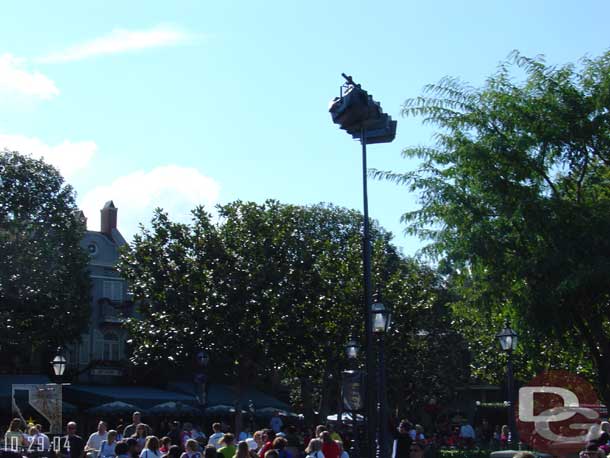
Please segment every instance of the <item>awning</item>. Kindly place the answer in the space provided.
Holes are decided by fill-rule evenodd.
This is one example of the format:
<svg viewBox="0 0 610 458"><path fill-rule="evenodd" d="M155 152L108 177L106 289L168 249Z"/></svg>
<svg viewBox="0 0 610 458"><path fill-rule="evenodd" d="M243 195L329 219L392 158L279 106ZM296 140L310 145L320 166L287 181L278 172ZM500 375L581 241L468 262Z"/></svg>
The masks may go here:
<svg viewBox="0 0 610 458"><path fill-rule="evenodd" d="M235 406L238 399L242 409L247 410L251 400L256 409L267 408L271 408L279 410L290 411L291 407L284 402L270 395L251 387L244 388L239 396L236 389L230 385L210 383L207 388L207 406L210 407L221 405L228 406ZM175 382L168 385L170 389L194 396L194 385L191 383Z"/></svg>
<svg viewBox="0 0 610 458"><path fill-rule="evenodd" d="M179 401L188 404L196 404L195 396L177 392L142 386L81 385L77 385L64 386L64 399L81 407L85 408L89 408L118 401L131 404L143 410L147 409L166 402Z"/></svg>

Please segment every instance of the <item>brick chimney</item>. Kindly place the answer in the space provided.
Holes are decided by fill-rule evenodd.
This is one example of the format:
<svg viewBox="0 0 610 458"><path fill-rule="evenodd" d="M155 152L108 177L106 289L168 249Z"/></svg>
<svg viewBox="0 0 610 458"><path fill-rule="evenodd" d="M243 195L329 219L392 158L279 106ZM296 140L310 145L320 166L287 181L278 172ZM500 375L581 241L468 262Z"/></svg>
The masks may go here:
<svg viewBox="0 0 610 458"><path fill-rule="evenodd" d="M113 201L107 201L101 211L101 232L112 237L112 233L113 229L117 229L117 215L118 209L114 205Z"/></svg>

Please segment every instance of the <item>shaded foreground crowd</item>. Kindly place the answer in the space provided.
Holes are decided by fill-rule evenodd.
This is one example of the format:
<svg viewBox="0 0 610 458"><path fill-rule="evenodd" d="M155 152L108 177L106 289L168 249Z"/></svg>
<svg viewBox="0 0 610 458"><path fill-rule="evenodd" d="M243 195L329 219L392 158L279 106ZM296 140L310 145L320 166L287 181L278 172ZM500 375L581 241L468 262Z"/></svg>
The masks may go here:
<svg viewBox="0 0 610 458"><path fill-rule="evenodd" d="M41 425L32 425L22 430L22 422L18 417L12 420L4 437L4 447L2 451L6 458L19 458L25 454L30 455L38 453L42 456L54 455L58 458L304 458L349 458L348 453L344 450L341 435L324 425L319 425L314 432L304 436L297 434L296 427L289 425L280 432L272 420L270 428L249 433L241 432L238 437L229 432L223 432L221 423L213 423L210 437L190 423L172 422L166 435L161 437L154 435L150 426L142 422L140 412L134 412L131 423L124 428L108 429L106 422L100 421L95 432L85 440L77 434L77 424L73 422L66 423L66 436L51 439L43 433Z"/></svg>

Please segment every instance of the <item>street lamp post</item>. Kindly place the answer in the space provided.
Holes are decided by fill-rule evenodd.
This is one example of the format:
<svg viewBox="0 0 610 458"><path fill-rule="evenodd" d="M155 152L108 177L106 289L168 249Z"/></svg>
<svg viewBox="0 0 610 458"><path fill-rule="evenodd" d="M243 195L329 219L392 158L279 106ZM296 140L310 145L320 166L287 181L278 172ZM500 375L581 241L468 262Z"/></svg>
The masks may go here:
<svg viewBox="0 0 610 458"><path fill-rule="evenodd" d="M370 319L372 299L371 270L371 245L368 206L367 167L366 144L391 142L395 137L397 123L388 115L383 112L379 103L374 101L369 94L353 81L352 77L342 74L346 82L340 89L340 96L332 100L329 108L333 121L354 138L360 141L362 148L363 215L363 281L366 348L366 415L368 438L367 443L371 444L375 441L376 423L376 400L374 385L372 378L375 366L373 343L373 333ZM373 452L373 447L369 447L371 456Z"/></svg>
<svg viewBox="0 0 610 458"><path fill-rule="evenodd" d="M516 332L511 328L509 319L507 318L504 323L504 327L496 336L500 343L501 348L507 355L507 388L508 410L508 420L511 439L511 446L519 446L519 439L515 421L514 382L512 358L513 351L517 348L518 336Z"/></svg>
<svg viewBox="0 0 610 458"><path fill-rule="evenodd" d="M371 308L371 323L372 329L378 340L378 371L377 375L378 379L378 416L378 456L381 458L388 458L388 443L389 445L386 394L385 346L384 343L384 337L391 323L391 312L377 299Z"/></svg>

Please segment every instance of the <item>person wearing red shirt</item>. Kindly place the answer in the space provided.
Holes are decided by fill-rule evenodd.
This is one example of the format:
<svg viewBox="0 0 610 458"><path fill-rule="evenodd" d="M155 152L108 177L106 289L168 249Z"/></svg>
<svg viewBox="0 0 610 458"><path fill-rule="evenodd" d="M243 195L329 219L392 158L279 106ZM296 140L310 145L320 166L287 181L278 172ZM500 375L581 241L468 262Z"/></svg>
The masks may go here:
<svg viewBox="0 0 610 458"><path fill-rule="evenodd" d="M320 438L322 441L322 453L324 454L324 458L340 458L341 451L338 445L331 437L330 433L328 431L324 431L320 434Z"/></svg>
<svg viewBox="0 0 610 458"><path fill-rule="evenodd" d="M258 453L259 458L264 458L266 452L273 448L273 441L275 438L275 432L271 429L265 429L262 434L263 446Z"/></svg>

